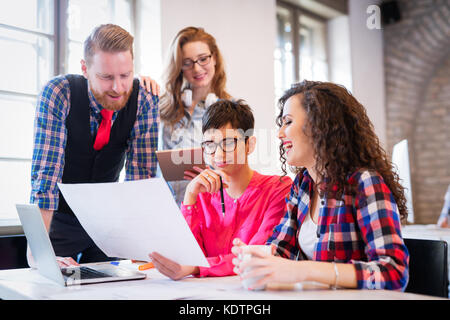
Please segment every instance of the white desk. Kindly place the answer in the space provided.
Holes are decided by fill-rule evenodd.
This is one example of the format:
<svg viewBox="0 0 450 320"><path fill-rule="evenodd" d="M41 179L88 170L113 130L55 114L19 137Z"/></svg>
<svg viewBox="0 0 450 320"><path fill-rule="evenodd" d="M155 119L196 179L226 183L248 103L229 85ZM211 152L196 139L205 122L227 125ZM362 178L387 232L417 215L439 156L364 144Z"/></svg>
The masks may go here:
<svg viewBox="0 0 450 320"><path fill-rule="evenodd" d="M417 300L440 299L435 297L384 290L338 290L322 289L282 290L278 287L263 291L248 291L242 288L238 276L215 278L189 278L179 281L173 281L160 274L155 268L144 272L148 274L146 280L127 281L63 287L43 277L34 269L13 269L0 271L0 299L6 299L23 300L27 299L42 300L117 300L145 300L149 299L158 300L185 299L208 300L336 300Z"/></svg>
<svg viewBox="0 0 450 320"><path fill-rule="evenodd" d="M442 240L446 241L450 244L450 228L440 228L433 224L425 225L414 224L416 225L410 225L402 226L402 236L405 238L423 239L436 240Z"/></svg>

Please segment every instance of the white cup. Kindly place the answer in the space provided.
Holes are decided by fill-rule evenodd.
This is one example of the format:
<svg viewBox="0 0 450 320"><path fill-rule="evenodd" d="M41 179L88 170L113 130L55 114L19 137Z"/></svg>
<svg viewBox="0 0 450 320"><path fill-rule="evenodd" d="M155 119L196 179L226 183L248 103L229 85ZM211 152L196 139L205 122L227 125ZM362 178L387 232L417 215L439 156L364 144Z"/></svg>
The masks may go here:
<svg viewBox="0 0 450 320"><path fill-rule="evenodd" d="M242 277L253 269L253 268L248 267L250 268L246 268L245 272L241 273L241 282L244 288L248 290L251 288L254 290L264 290L266 286L254 287L252 285L264 276L255 277L251 278L242 279ZM271 254L271 246L269 245L248 245L242 247L245 251L245 248L255 248L262 253L269 254ZM241 253L238 255L238 259L242 261L248 261L252 259L253 255L250 253Z"/></svg>

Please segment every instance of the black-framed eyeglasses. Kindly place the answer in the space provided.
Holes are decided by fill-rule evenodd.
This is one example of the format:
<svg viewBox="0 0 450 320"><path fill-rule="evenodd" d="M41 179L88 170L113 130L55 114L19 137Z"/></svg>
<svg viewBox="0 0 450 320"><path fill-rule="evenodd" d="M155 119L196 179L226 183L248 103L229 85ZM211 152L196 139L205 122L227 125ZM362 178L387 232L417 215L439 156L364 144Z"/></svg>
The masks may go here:
<svg viewBox="0 0 450 320"><path fill-rule="evenodd" d="M248 138L249 137L245 137L245 139L241 138L226 138L221 141L217 143L213 141L205 141L201 143L201 145L202 149L205 154L211 155L215 153L218 145L225 152L234 152L236 148L238 140L247 140Z"/></svg>
<svg viewBox="0 0 450 320"><path fill-rule="evenodd" d="M197 63L201 66L204 66L208 64L211 60L211 58L213 54L212 53L208 55L201 56L196 60L187 59L183 61L182 66L181 65L182 70L186 70L191 69L193 68L195 63Z"/></svg>

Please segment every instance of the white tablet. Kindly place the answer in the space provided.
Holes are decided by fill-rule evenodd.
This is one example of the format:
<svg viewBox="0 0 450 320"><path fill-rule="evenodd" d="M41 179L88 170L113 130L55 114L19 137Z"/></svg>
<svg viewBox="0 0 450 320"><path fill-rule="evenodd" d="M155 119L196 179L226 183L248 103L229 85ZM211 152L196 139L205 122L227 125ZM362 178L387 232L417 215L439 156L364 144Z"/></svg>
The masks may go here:
<svg viewBox="0 0 450 320"><path fill-rule="evenodd" d="M202 168L207 168L203 158L203 152L201 148L188 148L184 149L162 150L156 151L156 155L164 178L167 181L175 181L184 180L184 171L190 171L197 172L192 168L195 166Z"/></svg>

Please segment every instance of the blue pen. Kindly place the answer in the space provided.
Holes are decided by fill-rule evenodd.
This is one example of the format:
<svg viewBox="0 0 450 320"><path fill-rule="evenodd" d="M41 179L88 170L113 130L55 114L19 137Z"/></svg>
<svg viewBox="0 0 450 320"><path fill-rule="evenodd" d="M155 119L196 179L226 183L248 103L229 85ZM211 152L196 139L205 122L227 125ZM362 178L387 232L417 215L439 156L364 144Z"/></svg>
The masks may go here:
<svg viewBox="0 0 450 320"><path fill-rule="evenodd" d="M120 260L118 261L111 261L110 264L117 266L125 264L130 264L134 262L131 260Z"/></svg>

